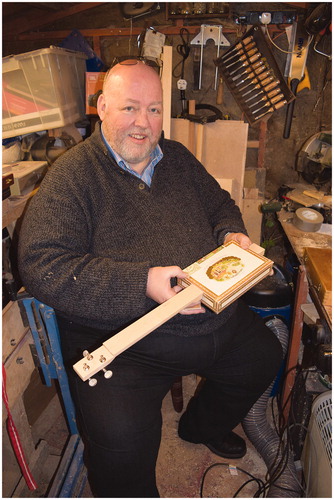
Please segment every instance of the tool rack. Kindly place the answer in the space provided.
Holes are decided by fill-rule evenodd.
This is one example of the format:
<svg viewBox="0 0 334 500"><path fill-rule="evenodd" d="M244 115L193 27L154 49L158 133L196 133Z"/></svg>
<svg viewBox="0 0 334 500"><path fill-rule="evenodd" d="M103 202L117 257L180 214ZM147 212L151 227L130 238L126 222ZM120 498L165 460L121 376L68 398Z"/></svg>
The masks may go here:
<svg viewBox="0 0 334 500"><path fill-rule="evenodd" d="M262 118L269 116L274 112L293 100L295 96L287 85L274 57L270 47L263 33L260 25L255 25L222 56L215 60L215 64L237 103L251 125L255 124Z"/></svg>

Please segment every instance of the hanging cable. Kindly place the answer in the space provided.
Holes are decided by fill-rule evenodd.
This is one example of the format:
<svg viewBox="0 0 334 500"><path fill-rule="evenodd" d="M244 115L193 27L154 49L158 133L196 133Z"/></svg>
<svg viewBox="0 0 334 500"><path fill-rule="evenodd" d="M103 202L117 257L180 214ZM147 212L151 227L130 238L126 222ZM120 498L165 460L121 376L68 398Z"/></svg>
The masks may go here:
<svg viewBox="0 0 334 500"><path fill-rule="evenodd" d="M189 57L191 47L190 42L190 38L189 40L190 35L189 31L185 28L181 28L180 31L180 35L182 42L183 43L178 44L176 48L177 52L182 58L180 62L175 66L172 73L175 78L179 78L184 79L184 72L185 62L188 57ZM176 70L181 64L181 70L179 74L176 74ZM184 34L186 34L186 39L184 38Z"/></svg>

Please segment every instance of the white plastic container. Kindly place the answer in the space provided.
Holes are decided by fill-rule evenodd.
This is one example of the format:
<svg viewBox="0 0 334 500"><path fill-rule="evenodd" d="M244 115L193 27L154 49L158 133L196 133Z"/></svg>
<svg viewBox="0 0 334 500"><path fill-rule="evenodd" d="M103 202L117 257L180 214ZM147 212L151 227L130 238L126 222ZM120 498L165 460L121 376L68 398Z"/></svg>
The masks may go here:
<svg viewBox="0 0 334 500"><path fill-rule="evenodd" d="M3 120L2 124L3 138L7 138L39 131L62 127L80 120L85 116L85 88L86 54L57 47L48 48L6 57L2 59L2 95L3 99L2 106Z"/></svg>

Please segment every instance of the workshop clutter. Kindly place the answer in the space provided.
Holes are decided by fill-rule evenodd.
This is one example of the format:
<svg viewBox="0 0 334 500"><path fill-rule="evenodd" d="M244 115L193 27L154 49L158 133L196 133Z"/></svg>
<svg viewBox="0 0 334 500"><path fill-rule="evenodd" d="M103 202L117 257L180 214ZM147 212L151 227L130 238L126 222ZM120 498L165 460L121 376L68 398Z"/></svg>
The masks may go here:
<svg viewBox="0 0 334 500"><path fill-rule="evenodd" d="M80 120L85 117L85 86L86 56L82 53L56 47L51 47L30 52L3 58L2 63L3 120L2 124L3 138L8 138L33 132L62 127Z"/></svg>
<svg viewBox="0 0 334 500"><path fill-rule="evenodd" d="M281 108L286 104L292 101L295 97L285 81L260 26L254 26L234 45L223 55L215 61L220 73L240 108L244 113L250 124L255 124L258 120L271 113Z"/></svg>

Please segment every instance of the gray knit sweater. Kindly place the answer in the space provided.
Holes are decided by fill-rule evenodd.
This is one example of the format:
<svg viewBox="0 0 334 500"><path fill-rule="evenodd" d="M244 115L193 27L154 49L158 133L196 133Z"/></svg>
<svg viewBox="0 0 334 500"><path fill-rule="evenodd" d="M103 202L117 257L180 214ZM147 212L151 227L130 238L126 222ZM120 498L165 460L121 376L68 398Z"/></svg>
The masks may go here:
<svg viewBox="0 0 334 500"><path fill-rule="evenodd" d="M239 209L230 197L186 148L175 141L161 139L160 143L164 156L156 166L150 188L139 179L119 167L106 149L98 125L92 136L62 155L53 165L30 203L21 228L19 247L19 267L22 280L28 292L54 308L58 314L81 324L112 332L117 331L158 305L145 295L149 267L177 265L184 268L222 244L227 232L246 232ZM203 335L217 328L231 316L235 308L234 303L218 315L208 310L205 314L188 316L177 315L159 328L166 332L182 336Z"/></svg>

